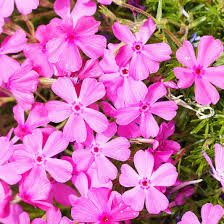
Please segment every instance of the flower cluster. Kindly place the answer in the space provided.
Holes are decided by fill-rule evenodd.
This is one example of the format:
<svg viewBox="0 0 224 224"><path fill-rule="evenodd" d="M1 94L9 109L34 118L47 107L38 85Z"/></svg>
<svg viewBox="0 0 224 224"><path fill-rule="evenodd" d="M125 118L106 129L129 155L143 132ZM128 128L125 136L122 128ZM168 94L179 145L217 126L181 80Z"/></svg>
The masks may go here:
<svg viewBox="0 0 224 224"><path fill-rule="evenodd" d="M0 222L7 224L71 224L75 221L79 223L116 223L137 218L145 207L148 214L172 213L171 208L183 204L185 199L193 194L193 187L184 188L171 202L170 195L183 184L179 179L173 156L181 150L180 144L170 139L176 130L174 120L179 106L169 97L170 90L188 88L195 82L195 100L202 105L216 104L220 97L216 87L224 89L224 66L208 67L223 53L223 46L220 40L216 40L211 36L203 36L198 44L197 59L192 44L187 40L176 52L176 58L184 67L176 67L173 72L178 80L177 84L161 79L152 82L151 75L159 71L160 63L171 59L172 51L168 43L153 43L149 40L157 28L152 18L147 19L136 32L132 32L129 27L118 22L114 22L112 29L114 35L117 39L118 44L108 43L103 35L98 34L100 23L93 16L98 8L94 0L77 0L73 8L70 0L55 0L53 8L58 17L53 18L47 25L39 25L31 38L21 28L4 39L0 48L0 89L7 97L17 102L13 109L14 119L17 123L16 127L10 130L7 136L0 136ZM202 207L202 224L217 224L223 215L223 208L219 205L214 206L208 203ZM211 160L204 151L204 156L212 168L213 176L224 186L223 162L224 148L217 143L215 150L216 154L216 168L213 167ZM46 216L30 221L29 214L23 211L17 200L21 201L46 211ZM14 0L5 0L0 0L0 20L4 31L4 20L12 14L14 8ZM19 12L25 15L38 7L39 0L15 0L16 6ZM178 224L199 224L198 218L191 212L186 212ZM55 202L65 207L71 207L71 217L62 216L60 209L55 206ZM46 88L48 95L47 100L37 91ZM147 144L147 147L135 150L134 143ZM24 57L22 61L15 59L14 55L20 52ZM110 0L99 0L99 4L111 4ZM12 192L14 185L19 189ZM37 97L43 100L38 103Z"/></svg>

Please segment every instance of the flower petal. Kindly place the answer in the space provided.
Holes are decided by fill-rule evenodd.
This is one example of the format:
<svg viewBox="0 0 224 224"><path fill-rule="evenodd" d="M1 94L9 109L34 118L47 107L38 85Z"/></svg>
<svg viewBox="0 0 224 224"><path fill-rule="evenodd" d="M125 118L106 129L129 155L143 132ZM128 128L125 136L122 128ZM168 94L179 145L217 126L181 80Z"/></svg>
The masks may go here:
<svg viewBox="0 0 224 224"><path fill-rule="evenodd" d="M126 164L123 164L121 167L121 173L119 177L119 181L122 186L127 187L133 187L138 185L140 177L139 176L134 169L130 166Z"/></svg>
<svg viewBox="0 0 224 224"><path fill-rule="evenodd" d="M85 109L83 113L83 117L84 119L92 129L98 133L100 133L106 130L108 126L108 121L105 115L102 113L96 110L89 108L85 108Z"/></svg>
<svg viewBox="0 0 224 224"><path fill-rule="evenodd" d="M205 69L205 75L204 75L208 80L210 82L214 85L222 89L224 89L224 66L217 66L215 67L210 67Z"/></svg>
<svg viewBox="0 0 224 224"><path fill-rule="evenodd" d="M140 150L136 152L134 156L134 164L138 172L141 177L146 177L150 178L151 176L152 171L154 166L154 159L153 155L150 152L146 151Z"/></svg>
<svg viewBox="0 0 224 224"><path fill-rule="evenodd" d="M176 170L176 167L174 166L170 163L166 163L162 165L154 172L153 173L151 178L151 182L153 186L170 186L174 185L177 179L178 174Z"/></svg>
<svg viewBox="0 0 224 224"><path fill-rule="evenodd" d="M47 158L45 166L46 166L46 169L55 180L61 183L67 182L67 181L71 179L72 175L72 171L73 169L71 164L67 161L59 159Z"/></svg>
<svg viewBox="0 0 224 224"><path fill-rule="evenodd" d="M198 45L198 54L197 59L198 63L204 67L208 67L211 64L220 56L223 51L223 46L220 40L216 39L215 41L213 36L203 36L200 40L199 44Z"/></svg>
<svg viewBox="0 0 224 224"><path fill-rule="evenodd" d="M196 78L195 81L195 95L196 101L200 104L205 105L209 105L210 103L215 104L218 102L220 97L218 92L216 89L210 82L203 78Z"/></svg>
<svg viewBox="0 0 224 224"><path fill-rule="evenodd" d="M152 214L158 214L162 211L163 211L168 208L169 202L165 195L155 188L154 187L150 187L146 192L146 207L149 213Z"/></svg>

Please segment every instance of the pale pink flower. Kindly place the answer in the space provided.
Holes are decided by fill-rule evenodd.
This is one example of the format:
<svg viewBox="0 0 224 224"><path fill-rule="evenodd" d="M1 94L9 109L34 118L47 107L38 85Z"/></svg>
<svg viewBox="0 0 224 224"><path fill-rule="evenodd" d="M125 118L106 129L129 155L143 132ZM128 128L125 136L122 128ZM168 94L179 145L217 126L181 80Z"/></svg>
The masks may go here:
<svg viewBox="0 0 224 224"><path fill-rule="evenodd" d="M24 32L20 30L16 32L11 36L7 36L9 37L5 38L1 45L0 52L0 68L1 72L0 77L0 85L2 85L2 81L4 83L7 83L9 78L14 72L20 68L20 64L15 60L7 55L8 54L16 53L21 51L24 49L26 42L27 41L25 32ZM1 12L0 14L1 16Z"/></svg>
<svg viewBox="0 0 224 224"><path fill-rule="evenodd" d="M110 50L105 50L103 59L100 61L100 65L105 74L100 76L100 81L104 83L104 84L107 88L107 94L108 96L112 101L116 107L123 107L126 105L132 104L137 102L146 94L147 90L147 88L145 84L141 81L137 81L132 78L129 74L131 73L129 64L121 66L119 66L116 62L114 53Z"/></svg>
<svg viewBox="0 0 224 224"><path fill-rule="evenodd" d="M32 107L28 117L26 121L25 122L24 112L25 112L20 105L18 105L14 106L13 111L15 120L17 121L18 125L15 129L14 132L16 136L22 139L25 136L32 133L32 131L36 129L38 127L46 125L49 121L48 116L48 114L44 104L40 103L34 103Z"/></svg>
<svg viewBox="0 0 224 224"><path fill-rule="evenodd" d="M112 0L98 0L99 3L105 5L110 5L112 2Z"/></svg>
<svg viewBox="0 0 224 224"><path fill-rule="evenodd" d="M223 208L219 205L215 205L214 207L211 203L207 203L203 205L201 211L202 220L202 224L218 224L218 223L222 217L224 212ZM197 217L193 212L189 211L185 213L182 218L182 221L178 222L178 224L200 224L200 222Z"/></svg>
<svg viewBox="0 0 224 224"><path fill-rule="evenodd" d="M165 101L157 102L161 97L165 96L167 92L165 87L159 83L156 83L149 86L147 95L146 93L139 102L123 108L120 108L117 112L116 118L117 118L116 122L120 125L126 125L130 123L138 118L140 119L140 127L141 135L145 138L149 138L150 136L154 137L158 134L159 130L159 126L158 126L157 122L153 116L153 114L167 120L170 120L174 118L176 114L177 106L174 102L170 101Z"/></svg>
<svg viewBox="0 0 224 224"><path fill-rule="evenodd" d="M63 134L69 141L74 142L72 141L84 142L87 136L86 123L96 132L102 132L107 129L108 123L107 118L100 112L89 107L88 106L94 103L105 95L105 89L103 83L98 83L95 79L89 78L85 79L82 84L79 96L72 82L69 78L60 78L55 82L53 83L52 88L53 92L67 102L55 101L51 101L46 104L49 115L50 120L57 123L69 118L63 129Z"/></svg>
<svg viewBox="0 0 224 224"><path fill-rule="evenodd" d="M99 180L103 183L107 183L110 180L114 180L117 175L117 168L107 157L117 160L121 161L125 161L129 158L130 154L130 149L129 151L130 143L126 138L120 137L110 140L115 134L117 130L116 123L111 123L106 131L96 135L96 138L93 138L89 145L88 144L85 148L74 151L72 156L73 160L76 165L78 171L87 170L91 166L94 161L96 167Z"/></svg>
<svg viewBox="0 0 224 224"><path fill-rule="evenodd" d="M11 159L13 152L13 143L9 141L9 139L11 135L11 131L10 130L10 135L6 137L0 137L0 201L2 201L5 199L6 195L5 187L4 186L4 182L8 183L9 185L13 185L20 181L21 177L17 172L16 167L14 162L9 163L8 161Z"/></svg>
<svg viewBox="0 0 224 224"><path fill-rule="evenodd" d="M149 74L157 72L159 69L159 62L171 59L170 58L170 54L172 53L171 49L167 43L162 43L146 44L148 40L153 33L156 29L156 25L150 17L143 25L140 29L140 31L135 33L135 35L132 34L127 25L120 25L117 21L113 26L113 30L114 34L118 39L127 44L119 48L116 58L117 63L121 66L126 65L131 58L130 67L130 74L134 79L138 80L142 80L147 78Z"/></svg>
<svg viewBox="0 0 224 224"><path fill-rule="evenodd" d="M28 14L32 12L32 10L37 8L39 4L39 0L0 0L0 13L1 17L10 17L14 10L14 1L16 5L18 10L21 14Z"/></svg>
<svg viewBox="0 0 224 224"><path fill-rule="evenodd" d="M51 158L59 153L65 150L68 145L68 141L63 137L62 132L58 131L53 132L48 138L44 146L43 143L43 135L41 131L36 129L32 134L26 135L23 139L23 144L17 145L15 146L15 150L13 156L14 161L17 163L17 172L22 173L34 168L39 167L46 171L57 181L62 183L67 181L71 179L72 165L67 161L55 158Z"/></svg>
<svg viewBox="0 0 224 224"><path fill-rule="evenodd" d="M153 149L148 149L152 152L154 152L155 163L159 165L160 164L163 162L168 162L169 158L170 160L171 155L177 153L180 149L181 148L179 143L175 141L167 139L174 133L175 129L175 124L173 120L168 123L168 124L164 122L160 125L159 131L153 143Z"/></svg>
<svg viewBox="0 0 224 224"><path fill-rule="evenodd" d="M39 83L38 75L35 71L31 70L30 66L22 66L12 74L9 78L7 83L7 87L16 99L17 100L19 105L25 110L29 110L34 102L34 97L32 92L36 91L38 83Z"/></svg>
<svg viewBox="0 0 224 224"><path fill-rule="evenodd" d="M77 221L82 222L107 223L116 224L117 222L136 218L139 213L134 211L122 201L121 195L117 192L111 192L111 190L107 188L92 188L88 193L87 197L82 197L78 199L73 202L73 206L71 212L72 218Z"/></svg>
<svg viewBox="0 0 224 224"><path fill-rule="evenodd" d="M24 174L23 175L21 180L19 184L19 192L18 197L20 197L23 201L32 205L36 207L36 206L44 210L47 210L53 206L51 201L50 203L49 198L49 197L51 189L51 185L46 175L46 172L40 167L37 166L32 169Z"/></svg>
<svg viewBox="0 0 224 224"><path fill-rule="evenodd" d="M10 205L10 209L9 214L8 216L4 218L0 218L0 222L3 224L18 224L18 219L19 215L23 213L23 211L21 207L17 204L12 204L14 205Z"/></svg>
<svg viewBox="0 0 224 224"><path fill-rule="evenodd" d="M177 58L180 63L188 68L178 67L174 69L175 76L179 79L178 82L178 88L187 88L191 86L195 81L195 98L198 103L203 105L207 105L211 103L216 104L219 100L220 96L214 85L224 90L224 66L208 67L210 65L220 56L223 51L223 46L220 40L216 40L211 36L203 36L200 40L198 47L197 59L196 60L194 49L192 45L189 41L184 41L183 46L177 50L176 55Z"/></svg>
<svg viewBox="0 0 224 224"><path fill-rule="evenodd" d="M0 218L4 218L8 216L9 216L10 212L10 203L12 199L12 192L10 188L5 182L0 180Z"/></svg>
<svg viewBox="0 0 224 224"><path fill-rule="evenodd" d="M212 170L212 176L222 184L223 190L224 188L224 148L223 146L219 144L215 144L215 168L211 160L205 152L204 150L203 153L203 154L209 165L211 166Z"/></svg>
<svg viewBox="0 0 224 224"><path fill-rule="evenodd" d="M164 210L168 208L169 202L167 198L157 187L166 187L174 185L176 181L178 174L175 167L171 163L166 163L160 166L157 170L153 171L154 164L154 160L153 155L149 152L140 150L135 154L134 159L134 163L138 173L130 166L124 163L121 168L121 174L119 178L120 184L125 187L134 187L134 188L123 193L122 197L125 203L131 206L133 210L140 211L143 209L145 202L148 212L153 214L157 214Z"/></svg>
<svg viewBox="0 0 224 224"><path fill-rule="evenodd" d="M62 1L55 1L54 8L56 13L64 19L62 20L57 19L57 21L52 24L57 32L55 32L55 37L46 44L50 63L56 63L58 67L65 72L73 72L77 71L81 68L82 64L82 59L79 50L80 49L90 58L95 59L103 55L103 52L106 46L106 40L104 36L94 34L98 31L100 23L95 20L92 16L95 12L96 8L96 4L92 1L88 0L78 0L74 8L70 14L70 1L66 0Z"/></svg>

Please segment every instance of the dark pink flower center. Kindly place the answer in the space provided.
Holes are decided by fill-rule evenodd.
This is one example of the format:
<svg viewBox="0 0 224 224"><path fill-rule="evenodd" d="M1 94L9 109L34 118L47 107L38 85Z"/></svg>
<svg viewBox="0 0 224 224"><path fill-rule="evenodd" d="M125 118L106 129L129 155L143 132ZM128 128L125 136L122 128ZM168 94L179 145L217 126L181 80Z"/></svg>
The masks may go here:
<svg viewBox="0 0 224 224"><path fill-rule="evenodd" d="M139 183L141 187L141 188L146 189L150 188L151 184L150 180L149 179L145 177L146 178L141 179Z"/></svg>
<svg viewBox="0 0 224 224"><path fill-rule="evenodd" d="M140 112L146 112L150 109L150 105L149 105L146 103L140 103L139 107L140 105Z"/></svg>
<svg viewBox="0 0 224 224"><path fill-rule="evenodd" d="M74 113L79 114L82 110L82 105L78 104L74 104L72 107L73 112L76 112Z"/></svg>
<svg viewBox="0 0 224 224"><path fill-rule="evenodd" d="M123 76L124 75L128 74L128 70L127 69L123 69L122 72Z"/></svg>
<svg viewBox="0 0 224 224"><path fill-rule="evenodd" d="M197 77L201 77L204 73L203 67L199 65L200 66L195 67L194 69L194 73L195 73Z"/></svg>
<svg viewBox="0 0 224 224"><path fill-rule="evenodd" d="M99 152L99 148L98 147L94 147L93 151L96 153Z"/></svg>
<svg viewBox="0 0 224 224"><path fill-rule="evenodd" d="M68 40L73 41L75 39L75 35L72 33L70 34L69 34L67 38Z"/></svg>
<svg viewBox="0 0 224 224"><path fill-rule="evenodd" d="M135 42L132 47L132 48L136 53L140 53L142 49L143 45L142 42Z"/></svg>
<svg viewBox="0 0 224 224"><path fill-rule="evenodd" d="M40 162L39 163L43 161L43 158L40 156L38 156L36 160L38 161L36 162Z"/></svg>

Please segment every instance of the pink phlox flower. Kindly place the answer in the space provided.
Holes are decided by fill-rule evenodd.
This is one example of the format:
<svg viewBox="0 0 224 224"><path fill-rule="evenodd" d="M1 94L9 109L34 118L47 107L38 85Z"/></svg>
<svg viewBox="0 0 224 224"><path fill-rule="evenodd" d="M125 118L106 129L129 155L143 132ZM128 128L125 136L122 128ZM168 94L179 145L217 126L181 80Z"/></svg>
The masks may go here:
<svg viewBox="0 0 224 224"><path fill-rule="evenodd" d="M111 180L115 179L117 175L117 167L106 157L112 158L119 161L125 161L129 158L130 154L130 149L129 151L130 143L126 138L122 137L115 138L110 140L115 134L117 130L116 123L111 123L108 127L108 129L102 133L96 135L96 138L93 138L92 142L84 149L80 149L73 152L73 160L77 167L77 170L80 171L86 170L94 163L97 170L98 178L102 183L106 183Z"/></svg>
<svg viewBox="0 0 224 224"><path fill-rule="evenodd" d="M132 219L137 217L139 213L133 210L123 202L120 194L116 192L111 192L111 190L107 188L93 188L89 190L87 197L82 197L73 202L73 205L71 213L73 219L82 222L95 222L104 224L108 223L115 224L120 221Z"/></svg>
<svg viewBox="0 0 224 224"><path fill-rule="evenodd" d="M13 144L10 140L11 135L13 130L12 129L9 133L9 135L5 137L5 136L0 137L0 201L2 201L5 199L6 195L5 187L4 186L4 182L8 183L9 185L13 185L17 183L21 179L21 175L18 174L16 168L16 164L13 162L8 162L10 161L13 154Z"/></svg>
<svg viewBox="0 0 224 224"><path fill-rule="evenodd" d="M220 97L218 92L213 85L217 86L219 88L224 89L224 66L208 67L209 65L213 64L216 59L220 56L223 51L223 46L220 40L216 40L211 36L203 36L200 40L198 47L197 59L196 60L194 49L192 45L189 41L184 41L183 46L177 50L176 54L177 60L187 68L179 67L174 69L175 76L179 79L177 84L179 88L187 88L191 86L195 81L195 98L198 103L203 105L216 104L219 100Z"/></svg>
<svg viewBox="0 0 224 224"><path fill-rule="evenodd" d="M25 32L24 32L20 30L18 31L17 31L11 36L7 36L9 37L5 38L1 45L0 52L0 68L1 72L0 77L0 85L2 85L2 81L4 83L7 83L9 78L14 72L20 68L20 64L15 60L6 54L10 54L19 52L23 50L27 41Z"/></svg>
<svg viewBox="0 0 224 224"><path fill-rule="evenodd" d="M0 180L0 218L7 218L5 217L9 216L10 212L10 203L12 199L12 192L9 186L5 182Z"/></svg>
<svg viewBox="0 0 224 224"><path fill-rule="evenodd" d="M0 0L0 6L1 4L0 10L0 14L3 18L11 16L14 10L14 3L16 4L17 8L20 13L25 15L31 13L33 9L35 9L37 8L39 4L39 0Z"/></svg>
<svg viewBox="0 0 224 224"><path fill-rule="evenodd" d="M106 46L106 39L104 36L95 34L98 30L100 23L95 20L92 16L95 12L96 8L96 4L92 1L88 0L78 0L70 15L70 1L66 0L62 1L59 0L55 2L54 7L56 13L64 19L62 20L57 19L57 22L53 23L54 27L57 32L55 32L55 37L47 43L47 50L50 63L55 63L62 71L67 72L73 72L77 71L81 68L82 64L82 59L79 50L80 48L90 59L95 59L103 55L103 52Z"/></svg>
<svg viewBox="0 0 224 224"><path fill-rule="evenodd" d="M124 107L125 105L129 105L138 102L146 93L147 92L147 88L145 84L141 81L137 81L133 79L130 75L131 71L129 71L130 67L129 64L121 66L119 66L116 62L114 54L111 50L105 50L103 59L100 61L100 65L105 74L100 77L100 81L104 83L104 84L107 88L107 94L109 99L113 102L116 107Z"/></svg>
<svg viewBox="0 0 224 224"><path fill-rule="evenodd" d="M125 187L134 187L134 188L123 193L122 197L125 203L131 206L133 210L140 211L144 208L144 202L149 213L153 214L157 214L164 210L168 208L169 202L167 198L159 189L164 190L163 187L171 186L175 184L178 174L175 167L171 163L166 163L160 166L157 170L153 171L154 163L154 159L153 155L149 152L140 150L135 154L134 159L135 168L137 169L138 173L130 166L124 163L121 168L121 174L119 178L120 184Z"/></svg>
<svg viewBox="0 0 224 224"><path fill-rule="evenodd" d="M45 104L41 103L34 103L32 107L28 117L26 121L25 122L24 112L25 112L20 105L18 105L14 106L13 111L15 120L17 121L18 125L15 129L14 132L17 137L21 138L22 141L23 137L27 135L27 134L31 134L33 130L34 130L38 127L46 125L49 123L48 115L47 111L45 107Z"/></svg>
<svg viewBox="0 0 224 224"><path fill-rule="evenodd" d="M128 138L137 138L141 136L141 134L139 126L139 119L137 119L127 125L119 125L117 131L118 136ZM107 102L103 101L104 102L101 102L102 107L105 114L113 118L116 118L117 112L117 111L112 105Z"/></svg>
<svg viewBox="0 0 224 224"><path fill-rule="evenodd" d="M62 217L62 215L59 209L58 209L54 207L50 208L47 212L47 220L45 221L44 219L40 218L35 218L32 222L32 224L71 224L75 223L73 222L69 219L66 217ZM25 222L23 223L18 223L21 224L30 224L30 222L25 223ZM28 217L27 215L27 219L28 221ZM28 215L27 212L26 214Z"/></svg>
<svg viewBox="0 0 224 224"><path fill-rule="evenodd" d="M119 65L122 66L126 65L131 58L130 67L130 74L134 79L138 80L142 80L147 78L149 74L157 72L159 69L159 62L171 59L170 58L170 54L172 53L171 49L168 44L162 43L146 44L148 40L153 33L156 29L156 25L150 17L143 25L137 33L132 34L127 25L121 25L116 21L113 26L113 31L116 38L127 44L121 47L120 47L116 56L116 60Z"/></svg>
<svg viewBox="0 0 224 224"><path fill-rule="evenodd" d="M83 64L82 68L78 71L74 72L65 72L62 70L56 65L54 66L55 72L55 76L64 77L70 77L74 84L78 82L78 80L83 80L86 78L97 78L104 74L103 73L103 72L100 66L99 67L99 63L98 59L91 59L87 60L83 59Z"/></svg>
<svg viewBox="0 0 224 224"><path fill-rule="evenodd" d="M174 133L175 129L175 124L173 120L171 120L168 124L164 122L160 125L159 131L153 143L153 149L150 151L155 154L154 155L156 161L155 162L156 164L160 164L163 162L167 162L172 154L173 154L177 153L180 149L181 148L179 143L175 141L167 139Z"/></svg>
<svg viewBox="0 0 224 224"><path fill-rule="evenodd" d="M35 71L31 70L31 66L22 66L12 74L9 78L7 83L7 87L11 92L16 99L19 105L25 110L29 110L34 102L34 97L32 93L32 92L36 91L38 83L39 83L38 75Z"/></svg>
<svg viewBox="0 0 224 224"><path fill-rule="evenodd" d="M53 206L52 204L53 202L49 200L50 193L51 189L51 184L46 175L45 171L42 167L38 166L37 166L32 169L24 174L23 175L19 185L19 192L18 197L19 197L25 202L34 206L34 207L38 207L46 211Z"/></svg>
<svg viewBox="0 0 224 224"><path fill-rule="evenodd" d="M156 115L166 120L170 120L174 118L176 114L176 110L178 109L177 105L172 101L164 101L156 102L161 98L166 95L167 92L165 87L159 83L155 83L150 85L148 89L148 93L143 96L139 102L123 108L121 108L117 111L116 120L117 124L122 125L126 125L130 123L138 118L139 119L141 135L145 138L154 137L159 133L159 127L153 115Z"/></svg>
<svg viewBox="0 0 224 224"><path fill-rule="evenodd" d="M104 114L100 112L89 107L90 105L94 103L105 95L105 89L103 83L98 83L95 79L89 78L85 79L82 84L79 96L72 82L69 78L59 78L52 86L53 92L67 102L55 101L51 101L46 104L49 115L50 120L57 123L69 118L63 129L63 133L66 138L71 142L75 141L79 142L83 142L87 139L87 135L86 122L95 132L102 132L106 130L108 125L108 121Z"/></svg>
<svg viewBox="0 0 224 224"><path fill-rule="evenodd" d="M9 210L10 208L9 215L3 218L0 218L0 222L4 224L18 224L18 219L19 215L23 213L23 211L21 207L17 204L12 204L14 205L10 205Z"/></svg>
<svg viewBox="0 0 224 224"><path fill-rule="evenodd" d="M223 208L219 205L215 205L214 207L211 203L207 203L203 205L201 211L202 222L201 224L218 224L218 223L222 217L224 212ZM178 222L178 224L200 224L200 221L199 221L197 217L193 212L189 211L185 213L182 218L182 221Z"/></svg>
<svg viewBox="0 0 224 224"><path fill-rule="evenodd" d="M43 135L41 130L35 129L32 134L26 135L23 139L23 144L15 145L15 150L13 156L15 163L17 163L17 172L22 173L34 168L39 167L48 172L51 176L53 178L57 181L62 183L67 181L71 179L72 165L67 161L60 159L54 158L56 155L65 150L68 145L68 141L63 136L62 132L58 131L53 132L48 138L44 146L43 143Z"/></svg>
<svg viewBox="0 0 224 224"><path fill-rule="evenodd" d="M215 144L215 168L213 165L212 161L208 156L204 150L203 153L203 154L206 160L212 169L212 176L222 184L223 190L224 188L224 148L223 146L219 144Z"/></svg>

